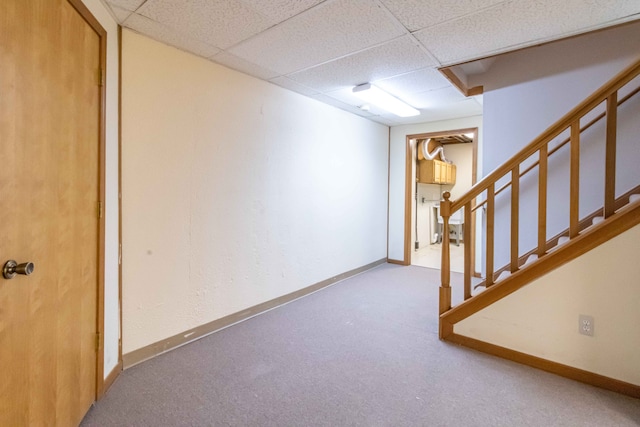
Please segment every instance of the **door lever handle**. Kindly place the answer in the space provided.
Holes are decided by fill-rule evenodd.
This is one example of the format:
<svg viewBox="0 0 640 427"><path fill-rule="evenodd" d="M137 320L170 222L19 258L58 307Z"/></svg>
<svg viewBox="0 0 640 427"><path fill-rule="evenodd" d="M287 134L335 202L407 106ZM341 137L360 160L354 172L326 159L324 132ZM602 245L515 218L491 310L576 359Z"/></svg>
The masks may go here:
<svg viewBox="0 0 640 427"><path fill-rule="evenodd" d="M29 275L33 273L35 267L32 262L28 262L20 264L13 260L8 260L4 265L2 272L5 279L10 279L15 278L16 274L25 275Z"/></svg>

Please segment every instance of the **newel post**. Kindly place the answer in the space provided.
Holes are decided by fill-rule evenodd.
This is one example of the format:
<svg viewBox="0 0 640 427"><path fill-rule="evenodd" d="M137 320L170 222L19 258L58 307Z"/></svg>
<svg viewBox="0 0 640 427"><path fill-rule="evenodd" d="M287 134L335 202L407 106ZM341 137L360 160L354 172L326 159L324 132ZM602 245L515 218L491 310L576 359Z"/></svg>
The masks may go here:
<svg viewBox="0 0 640 427"><path fill-rule="evenodd" d="M439 295L439 313L442 314L451 308L450 268L449 221L451 213L451 206L452 202L449 200L450 196L450 192L444 192L443 195L444 200L440 202L440 214L443 219L442 242L441 273L441 285Z"/></svg>

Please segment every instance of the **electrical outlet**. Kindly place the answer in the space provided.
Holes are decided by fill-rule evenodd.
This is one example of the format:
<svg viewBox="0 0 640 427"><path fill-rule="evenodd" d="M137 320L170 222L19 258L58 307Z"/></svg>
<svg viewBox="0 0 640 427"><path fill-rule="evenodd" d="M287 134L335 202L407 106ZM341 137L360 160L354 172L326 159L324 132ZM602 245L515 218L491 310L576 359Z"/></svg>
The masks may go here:
<svg viewBox="0 0 640 427"><path fill-rule="evenodd" d="M590 336L594 336L594 320L592 316L586 315L579 315L579 333L585 335Z"/></svg>

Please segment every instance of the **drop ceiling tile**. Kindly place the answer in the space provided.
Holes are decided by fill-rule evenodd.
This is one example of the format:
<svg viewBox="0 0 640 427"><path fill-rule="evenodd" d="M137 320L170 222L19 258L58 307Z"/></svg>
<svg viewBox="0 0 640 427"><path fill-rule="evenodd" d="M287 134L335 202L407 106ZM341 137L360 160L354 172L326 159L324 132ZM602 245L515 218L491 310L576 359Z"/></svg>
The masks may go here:
<svg viewBox="0 0 640 427"><path fill-rule="evenodd" d="M396 125L421 123L445 120L463 117L482 115L482 109L474 99L463 99L462 101L439 104L429 108L421 109L419 116L407 117L399 117L387 112L383 112L378 116L388 120L392 120L396 123L390 126Z"/></svg>
<svg viewBox="0 0 640 427"><path fill-rule="evenodd" d="M116 6L129 11L135 11L146 1L144 0L107 0L110 6Z"/></svg>
<svg viewBox="0 0 640 427"><path fill-rule="evenodd" d="M453 103L462 101L466 99L458 90L451 86L449 86L444 88L420 93L408 93L405 98L405 101L416 108L420 109L433 108L439 105Z"/></svg>
<svg viewBox="0 0 640 427"><path fill-rule="evenodd" d="M336 107L345 111L364 117L372 117L373 115L372 113L361 109L357 107L340 101L332 97L322 94L318 94L316 95L312 95L311 98L332 106Z"/></svg>
<svg viewBox="0 0 640 427"><path fill-rule="evenodd" d="M281 22L298 14L324 1L325 0L242 0L242 2L269 19L274 24Z"/></svg>
<svg viewBox="0 0 640 427"><path fill-rule="evenodd" d="M409 124L422 123L429 121L423 112L420 116L404 117L399 117L389 113L384 114L379 116L375 116L372 120L375 120L381 123L388 123L389 126L396 126Z"/></svg>
<svg viewBox="0 0 640 427"><path fill-rule="evenodd" d="M122 24L132 13L131 11L123 9L119 7L111 5L110 7L118 23Z"/></svg>
<svg viewBox="0 0 640 427"><path fill-rule="evenodd" d="M366 0L334 0L323 3L229 49L232 54L283 74L287 74L310 67L395 38L405 34L405 30L374 1Z"/></svg>
<svg viewBox="0 0 640 427"><path fill-rule="evenodd" d="M423 121L437 121L463 117L482 115L482 109L474 99L466 99L462 101L446 104L442 104L435 107L422 110Z"/></svg>
<svg viewBox="0 0 640 427"><path fill-rule="evenodd" d="M284 76L273 78L269 81L282 87L304 95L309 96L319 94L316 90L309 88L294 81Z"/></svg>
<svg viewBox="0 0 640 427"><path fill-rule="evenodd" d="M352 87L356 85L409 72L435 64L433 60L421 49L411 37L406 36L366 50L293 74L289 75L291 79L322 92L326 92L336 90L342 87Z"/></svg>
<svg viewBox="0 0 640 427"><path fill-rule="evenodd" d="M631 15L640 13L640 3L636 0L565 0L561 2L552 0L532 0L528 1L510 1L473 15L439 25L414 33L418 40L444 64L451 64L508 51L588 31L621 22Z"/></svg>
<svg viewBox="0 0 640 427"><path fill-rule="evenodd" d="M207 0L149 0L136 12L171 28L187 33L190 37L220 48L224 49L262 31L271 26L268 19L238 0L213 1Z"/></svg>
<svg viewBox="0 0 640 427"><path fill-rule="evenodd" d="M454 1L448 0L427 1L421 0L380 0L397 19L411 31L415 31L429 27L452 19L457 18L488 8L505 1L506 0L458 0Z"/></svg>
<svg viewBox="0 0 640 427"><path fill-rule="evenodd" d="M122 24L126 27L136 31L162 42L203 57L209 58L218 53L220 51L215 47L201 42L160 24L143 16L134 13Z"/></svg>
<svg viewBox="0 0 640 427"><path fill-rule="evenodd" d="M388 117L378 116L370 116L372 117L368 117L368 119L373 121L390 127L400 125L401 123Z"/></svg>
<svg viewBox="0 0 640 427"><path fill-rule="evenodd" d="M241 72L264 80L268 80L278 75L278 73L264 68L252 63L248 62L229 53L224 51L223 51L210 58L215 62Z"/></svg>
<svg viewBox="0 0 640 427"><path fill-rule="evenodd" d="M386 91L399 94L412 93L417 93L449 87L450 83L439 71L434 68L427 68L382 80L372 82L377 86Z"/></svg>

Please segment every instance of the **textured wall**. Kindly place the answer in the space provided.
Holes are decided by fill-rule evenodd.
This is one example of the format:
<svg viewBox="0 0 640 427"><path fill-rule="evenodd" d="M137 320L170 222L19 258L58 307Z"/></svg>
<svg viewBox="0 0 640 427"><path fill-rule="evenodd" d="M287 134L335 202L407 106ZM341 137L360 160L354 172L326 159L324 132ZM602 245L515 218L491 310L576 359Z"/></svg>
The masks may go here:
<svg viewBox="0 0 640 427"><path fill-rule="evenodd" d="M632 229L528 285L517 292L466 319L455 326L455 332L519 351L635 384L640 385L640 370L638 366L640 343L638 328L640 324L640 289L637 279L640 275L640 265L637 261L640 250L640 225ZM578 318L580 314L591 315L594 319L594 336L590 337L578 334Z"/></svg>
<svg viewBox="0 0 640 427"><path fill-rule="evenodd" d="M388 128L169 47L126 30L123 34L123 239L124 250L123 283L123 352L129 352L176 334L386 257L388 154Z"/></svg>

